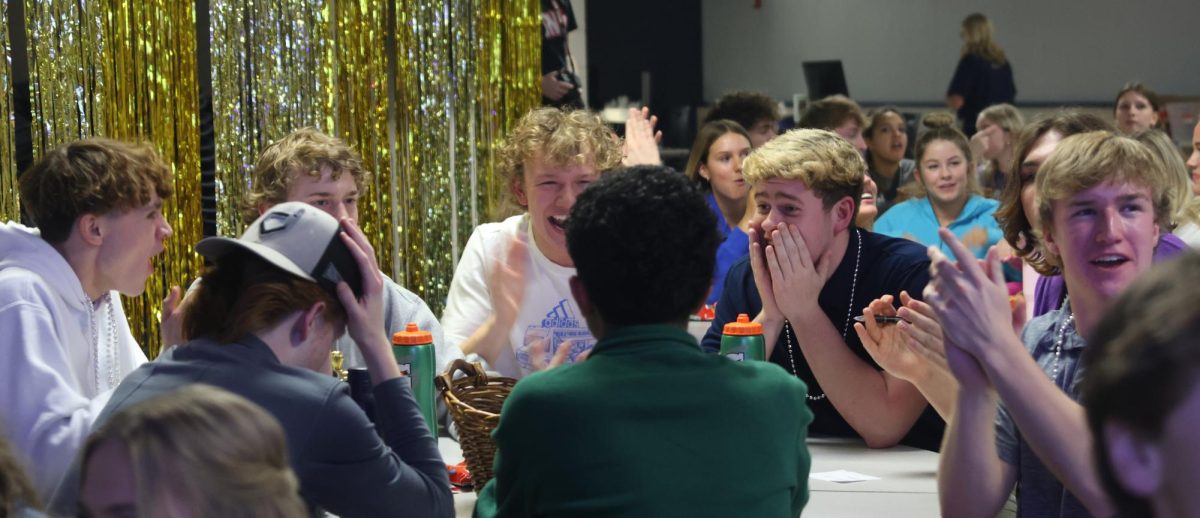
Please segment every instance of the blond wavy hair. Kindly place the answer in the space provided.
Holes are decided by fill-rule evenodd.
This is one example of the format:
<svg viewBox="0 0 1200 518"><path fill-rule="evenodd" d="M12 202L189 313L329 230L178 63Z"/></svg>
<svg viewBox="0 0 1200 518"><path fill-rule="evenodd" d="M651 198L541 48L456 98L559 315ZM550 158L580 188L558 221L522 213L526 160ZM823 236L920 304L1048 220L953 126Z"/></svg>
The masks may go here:
<svg viewBox="0 0 1200 518"><path fill-rule="evenodd" d="M1083 191L1107 182L1127 183L1147 187L1150 192L1155 221L1164 232L1169 228L1171 202L1169 193L1172 183L1161 161L1144 145L1130 138L1119 136L1107 131L1094 131L1070 136L1061 141L1040 168L1035 179L1036 187L1035 203L1039 218L1038 240L1042 255L1051 271L1040 272L1044 274L1061 273L1061 259L1045 246L1045 234L1052 227L1054 202L1066 200Z"/></svg>
<svg viewBox="0 0 1200 518"><path fill-rule="evenodd" d="M266 146L260 154L252 172L252 185L242 205L243 222L248 225L258 218L260 206L273 205L287 201L288 192L295 179L304 174L320 179L322 169L328 166L335 181L343 174L351 174L360 193L371 180L373 174L365 169L361 156L342 139L330 136L315 128L307 127L296 130Z"/></svg>
<svg viewBox="0 0 1200 518"><path fill-rule="evenodd" d="M512 191L524 180L525 166L532 160L536 159L553 166L576 165L589 165L601 172L617 167L622 159L622 142L603 122L598 115L587 111L542 107L530 111L519 120L505 139L499 151L495 170L503 195L493 214L498 219L524 212L525 207L520 204Z"/></svg>
<svg viewBox="0 0 1200 518"><path fill-rule="evenodd" d="M173 181L170 168L149 143L130 143L104 138L90 138L61 145L51 150L19 176L20 200L25 213L47 242L56 243L66 240L79 217L88 214L102 215L115 211L125 211L147 205L155 194L165 201L173 194Z"/></svg>
<svg viewBox="0 0 1200 518"><path fill-rule="evenodd" d="M964 42L961 52L961 57L973 54L979 55L996 65L1004 65L1007 61L1005 53L994 40L994 32L992 24L986 16L980 13L974 13L967 16L962 23L962 38Z"/></svg>
<svg viewBox="0 0 1200 518"><path fill-rule="evenodd" d="M117 441L126 446L133 472L138 515L173 517L179 507L187 509L190 516L255 517L280 518L306 515L306 508L299 496L299 485L288 461L285 435L278 421L263 408L240 396L214 386L193 384L123 409L89 437L82 453L82 474L86 478L88 462L103 442ZM80 481L86 487L87 478Z"/></svg>
<svg viewBox="0 0 1200 518"><path fill-rule="evenodd" d="M1165 132L1155 129L1148 129L1137 132L1130 137L1146 146L1161 161L1170 183L1168 194L1170 201L1169 213L1171 217L1171 229L1183 224L1190 223L1200 224L1200 214L1196 212L1197 204L1193 203L1195 196L1192 188L1191 177L1183 158L1175 144Z"/></svg>
<svg viewBox="0 0 1200 518"><path fill-rule="evenodd" d="M864 182L866 164L861 155L850 143L835 133L826 130L810 129L797 129L786 132L753 151L743 164L743 178L752 185L774 178L800 181L821 198L826 211L839 201L848 196L853 199L856 217Z"/></svg>

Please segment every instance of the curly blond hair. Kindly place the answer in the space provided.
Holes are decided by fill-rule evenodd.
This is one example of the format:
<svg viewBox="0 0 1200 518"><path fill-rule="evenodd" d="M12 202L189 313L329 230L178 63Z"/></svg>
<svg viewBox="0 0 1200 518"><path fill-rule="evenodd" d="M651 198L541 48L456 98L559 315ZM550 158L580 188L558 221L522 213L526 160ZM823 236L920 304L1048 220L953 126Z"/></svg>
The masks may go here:
<svg viewBox="0 0 1200 518"><path fill-rule="evenodd" d="M90 138L61 145L47 153L19 177L20 200L24 211L47 242L59 243L67 239L76 220L84 214L106 214L115 210L124 211L144 206L150 202L154 193L164 200L173 194L173 181L170 168L149 143L130 143L104 138Z"/></svg>
<svg viewBox="0 0 1200 518"><path fill-rule="evenodd" d="M853 198L856 217L864 182L866 164L861 155L850 143L838 135L829 131L813 129L798 129L786 132L753 151L743 164L743 178L752 185L774 178L800 180L822 200L825 211L847 196Z"/></svg>
<svg viewBox="0 0 1200 518"><path fill-rule="evenodd" d="M591 165L601 172L618 166L622 159L622 143L596 114L583 110L567 110L544 107L532 110L520 119L506 138L499 151L495 172L505 194L495 212L498 219L525 211L512 192L513 187L523 181L526 163L536 158L550 165Z"/></svg>
<svg viewBox="0 0 1200 518"><path fill-rule="evenodd" d="M318 179L323 168L328 167L332 172L332 177L335 181L343 174L348 173L352 175L360 193L371 180L373 174L365 169L361 156L342 139L330 136L315 128L305 127L294 131L265 147L256 161L252 174L252 185L243 203L242 212L243 222L248 225L258 218L260 206L277 204L287 201L287 194L294 180L304 173Z"/></svg>

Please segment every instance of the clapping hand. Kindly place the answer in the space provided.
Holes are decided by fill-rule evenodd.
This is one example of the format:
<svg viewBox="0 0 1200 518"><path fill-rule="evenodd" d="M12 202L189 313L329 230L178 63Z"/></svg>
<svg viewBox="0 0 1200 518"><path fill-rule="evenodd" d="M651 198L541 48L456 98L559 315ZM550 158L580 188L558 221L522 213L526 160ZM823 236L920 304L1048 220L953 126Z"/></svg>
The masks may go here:
<svg viewBox="0 0 1200 518"><path fill-rule="evenodd" d="M662 132L653 130L658 120L656 116L650 116L648 107L640 108L630 108L625 126L625 135L622 165L626 166L643 165L662 165L658 144L662 138Z"/></svg>

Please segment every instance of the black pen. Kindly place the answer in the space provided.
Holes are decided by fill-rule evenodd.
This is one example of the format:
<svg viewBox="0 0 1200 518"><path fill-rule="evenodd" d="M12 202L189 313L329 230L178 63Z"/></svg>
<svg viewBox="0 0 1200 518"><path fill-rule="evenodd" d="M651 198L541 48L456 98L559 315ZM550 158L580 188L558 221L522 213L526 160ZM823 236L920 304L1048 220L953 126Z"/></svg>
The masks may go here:
<svg viewBox="0 0 1200 518"><path fill-rule="evenodd" d="M878 324L889 324L901 322L908 322L903 319L897 316L893 316L875 315L875 322ZM866 319L861 315L860 315L854 317L855 322L864 323Z"/></svg>

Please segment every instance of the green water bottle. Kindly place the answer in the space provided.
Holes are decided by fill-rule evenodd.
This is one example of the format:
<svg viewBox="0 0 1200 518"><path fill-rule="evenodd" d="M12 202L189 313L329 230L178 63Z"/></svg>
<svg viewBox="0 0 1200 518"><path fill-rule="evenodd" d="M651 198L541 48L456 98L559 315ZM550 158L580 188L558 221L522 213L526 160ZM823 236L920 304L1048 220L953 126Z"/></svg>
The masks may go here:
<svg viewBox="0 0 1200 518"><path fill-rule="evenodd" d="M756 361L765 361L765 346L762 327L761 323L751 322L748 314L739 314L736 321L725 324L719 353L735 361L758 360Z"/></svg>
<svg viewBox="0 0 1200 518"><path fill-rule="evenodd" d="M396 332L392 337L394 357L401 371L409 378L414 397L434 438L438 436L435 408L434 378L436 374L435 369L435 354L431 332L419 330L417 323L408 323L405 331Z"/></svg>

